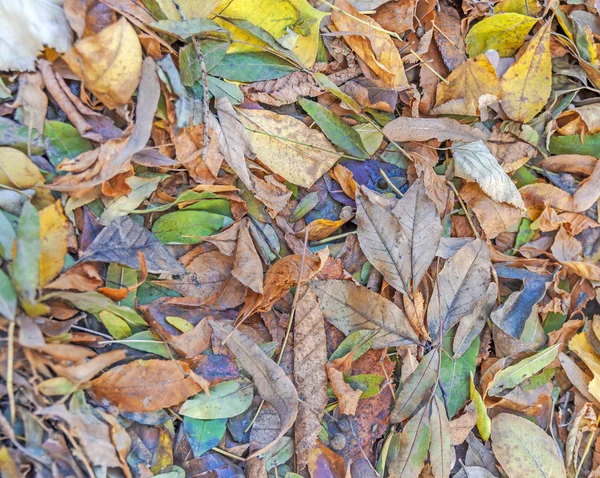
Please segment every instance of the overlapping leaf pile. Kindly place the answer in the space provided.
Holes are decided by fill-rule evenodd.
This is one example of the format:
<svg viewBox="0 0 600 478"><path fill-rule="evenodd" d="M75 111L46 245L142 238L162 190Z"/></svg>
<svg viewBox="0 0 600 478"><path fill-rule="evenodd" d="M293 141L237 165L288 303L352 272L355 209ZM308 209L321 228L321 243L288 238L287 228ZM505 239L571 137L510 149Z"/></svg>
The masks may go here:
<svg viewBox="0 0 600 478"><path fill-rule="evenodd" d="M0 0L0 12L27 26L17 35L8 27L0 32L0 45L23 49L0 53L0 69L32 69L0 74L0 400L0 469L2 476L179 478L184 476L353 478L372 477L600 477L600 225L598 215L600 192L600 19L594 2L519 0L455 3L443 0L67 0L62 7L36 0L29 16Z"/></svg>

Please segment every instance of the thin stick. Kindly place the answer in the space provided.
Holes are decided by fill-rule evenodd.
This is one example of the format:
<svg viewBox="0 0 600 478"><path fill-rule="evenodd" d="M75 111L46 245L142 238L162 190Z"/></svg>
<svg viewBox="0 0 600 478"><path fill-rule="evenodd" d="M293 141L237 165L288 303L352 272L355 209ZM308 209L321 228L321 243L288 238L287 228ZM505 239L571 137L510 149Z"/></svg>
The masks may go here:
<svg viewBox="0 0 600 478"><path fill-rule="evenodd" d="M420 62L438 77L439 79L449 85L449 81L441 76L438 72L429 65L426 61L422 59L418 53L417 53L412 49L411 48L410 52L415 55Z"/></svg>
<svg viewBox="0 0 600 478"><path fill-rule="evenodd" d="M387 175L384 170L380 168L379 171L383 178L389 186L398 196L402 197L404 196L402 192L392 183L390 179Z"/></svg>
<svg viewBox="0 0 600 478"><path fill-rule="evenodd" d="M16 417L16 410L14 394L14 339L15 323L14 320L9 322L8 335L8 346L7 369L7 391L9 399L10 415L11 425L14 425Z"/></svg>
<svg viewBox="0 0 600 478"><path fill-rule="evenodd" d="M312 245L315 246L325 244L333 241L339 239L344 238L352 234L354 234L358 231L351 231L343 233L320 240L311 242Z"/></svg>

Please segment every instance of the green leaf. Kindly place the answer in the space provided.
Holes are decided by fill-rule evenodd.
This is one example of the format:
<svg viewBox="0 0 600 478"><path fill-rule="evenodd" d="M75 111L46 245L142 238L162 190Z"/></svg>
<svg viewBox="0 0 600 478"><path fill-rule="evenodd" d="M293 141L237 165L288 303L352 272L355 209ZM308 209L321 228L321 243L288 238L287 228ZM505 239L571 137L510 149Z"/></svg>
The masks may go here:
<svg viewBox="0 0 600 478"><path fill-rule="evenodd" d="M181 48L179 54L180 75L182 84L186 86L190 87L202 77L202 72L200 60L195 48L194 44L190 43Z"/></svg>
<svg viewBox="0 0 600 478"><path fill-rule="evenodd" d="M33 131L30 133L29 128L4 117L0 117L0 146L8 146L19 150L24 153L34 155L43 155L46 149L41 132Z"/></svg>
<svg viewBox="0 0 600 478"><path fill-rule="evenodd" d="M152 231L162 243L194 244L200 242L204 236L208 236L233 223L231 218L224 216L210 213L203 211L179 211L161 216L153 225Z"/></svg>
<svg viewBox="0 0 600 478"><path fill-rule="evenodd" d="M0 315L10 320L14 320L16 309L16 293L12 285L8 276L0 269Z"/></svg>
<svg viewBox="0 0 600 478"><path fill-rule="evenodd" d="M58 121L45 121L44 137L48 140L49 145L48 152L49 159L52 165L56 167L64 158L74 159L82 153L93 149L93 144L89 139L83 138L75 127L67 123Z"/></svg>
<svg viewBox="0 0 600 478"><path fill-rule="evenodd" d="M331 361L340 358L353 351L353 359L355 360L359 358L370 349L374 341L376 333L372 330L358 330L350 334L342 341L338 347L332 354L329 359Z"/></svg>
<svg viewBox="0 0 600 478"><path fill-rule="evenodd" d="M384 137L382 133L370 123L362 123L357 125L352 128L358 133L360 137L365 150L367 151L369 155L374 155L381 145Z"/></svg>
<svg viewBox="0 0 600 478"><path fill-rule="evenodd" d="M173 357L169 350L167 345L160 340L160 338L151 331L146 330L132 335L129 337L120 341L120 343L133 349L155 354L164 358L169 359Z"/></svg>
<svg viewBox="0 0 600 478"><path fill-rule="evenodd" d="M579 135L556 136L556 135L551 136L549 148L550 153L554 155L567 154L589 155L600 159L600 133L589 135L583 135L583 144Z"/></svg>
<svg viewBox="0 0 600 478"><path fill-rule="evenodd" d="M425 399L431 394L433 387L437 379L440 358L440 354L436 348L425 356L403 386L401 392L397 397L395 405L391 415L391 423L398 423L403 421L411 416Z"/></svg>
<svg viewBox="0 0 600 478"><path fill-rule="evenodd" d="M209 450L217 446L220 441L223 437L225 433L227 419L221 419L205 420L197 419L185 416L183 422L183 428L195 458L199 457Z"/></svg>
<svg viewBox="0 0 600 478"><path fill-rule="evenodd" d="M194 211L203 211L223 216L232 217L230 204L229 200L221 198L216 199L205 199L185 207L182 209L185 211L193 210Z"/></svg>
<svg viewBox="0 0 600 478"><path fill-rule="evenodd" d="M244 95L238 86L232 83L226 82L218 78L208 75L207 79L209 92L218 99L224 97L224 96L228 98L231 104L241 104L244 100Z"/></svg>
<svg viewBox="0 0 600 478"><path fill-rule="evenodd" d="M36 302L37 289L39 281L41 248L40 231L40 221L38 213L34 206L29 201L23 205L16 233L16 252L14 260L10 266L10 273L13 285L20 299L24 306L33 306Z"/></svg>
<svg viewBox="0 0 600 478"><path fill-rule="evenodd" d="M200 43L201 51L203 55L206 71L209 72L222 61L231 43L214 40L202 40Z"/></svg>
<svg viewBox="0 0 600 478"><path fill-rule="evenodd" d="M283 436L267 453L263 455L266 470L269 471L276 467L285 463L293 457L294 453L294 440L290 437Z"/></svg>
<svg viewBox="0 0 600 478"><path fill-rule="evenodd" d="M131 329L125 320L114 314L105 310L101 310L98 314L100 320L104 325L110 334L114 339L119 340L126 339L132 335Z"/></svg>
<svg viewBox="0 0 600 478"><path fill-rule="evenodd" d="M253 387L249 380L245 379L221 382L210 389L210 398L203 392L188 400L182 405L179 412L181 415L199 419L208 420L233 417L242 413L252 404L253 394Z"/></svg>
<svg viewBox="0 0 600 478"><path fill-rule="evenodd" d="M146 328L148 324L136 312L128 307L121 306L116 304L111 300L105 296L97 292L87 292L83 293L67 292L61 292L48 296L68 301L77 308L83 311L93 314L100 320L100 312L106 310L126 321L129 325Z"/></svg>
<svg viewBox="0 0 600 478"><path fill-rule="evenodd" d="M451 434L450 424L443 401L435 394L431 403L430 425L431 431L431 440L429 448L430 461L434 477L450 477L452 457Z"/></svg>
<svg viewBox="0 0 600 478"><path fill-rule="evenodd" d="M381 385L384 379L383 375L375 374L358 374L344 377L344 381L350 385L355 390L360 390L363 392L360 398L363 399L369 398L379 393Z"/></svg>
<svg viewBox="0 0 600 478"><path fill-rule="evenodd" d="M487 413L487 409L480 394L474 384L472 373L470 376L470 397L475 407L477 414L477 428L483 440L486 441L489 439L491 431L491 421Z"/></svg>
<svg viewBox="0 0 600 478"><path fill-rule="evenodd" d="M114 262L109 264L106 279L106 286L112 288L116 289L124 287L134 287L138 282L138 271L134 269L120 265ZM126 298L119 301L119 305L132 308L135 308L135 299L137 290L133 289Z"/></svg>
<svg viewBox="0 0 600 478"><path fill-rule="evenodd" d="M454 361L451 357L452 345L457 328L453 328L446 335L443 342L443 350L441 354L440 385L444 393L449 417L452 418L462 407L469 396L469 379L470 373L475 371L476 365L476 360L479 349L480 341L479 336L474 340L464 354Z"/></svg>
<svg viewBox="0 0 600 478"><path fill-rule="evenodd" d="M423 407L406 425L403 430L400 437L400 446L398 456L390 462L389 471L390 476L396 476L404 478L418 478L424 465L430 442L430 434L429 407Z"/></svg>
<svg viewBox="0 0 600 478"><path fill-rule="evenodd" d="M546 369L530 378L527 383L523 385L523 390L527 392L528 391L533 390L544 385L550 381L554 376L558 369L556 368L546 368Z"/></svg>
<svg viewBox="0 0 600 478"><path fill-rule="evenodd" d="M199 201L205 199L224 199L216 194L209 192L201 192L201 193L191 190L187 190L177 197L175 201L171 203L164 204L159 206L152 207L142 210L138 210L132 211L138 214L145 214L155 212L160 212L165 211L179 204L186 202L190 202Z"/></svg>
<svg viewBox="0 0 600 478"><path fill-rule="evenodd" d="M324 88L330 93L345 103L357 114L361 114L361 107L352 97L341 91L342 90L325 75L322 73L318 72L313 74L313 78Z"/></svg>
<svg viewBox="0 0 600 478"><path fill-rule="evenodd" d="M336 115L331 111L317 103L300 97L298 101L302 108L310 115L330 141L351 156L361 159L368 159L370 156L363 146L361 138L357 132L347 125Z"/></svg>
<svg viewBox="0 0 600 478"><path fill-rule="evenodd" d="M162 20L148 24L157 31L174 36L181 40L186 40L195 35L205 32L223 32L224 30L212 20L205 18L195 18L184 21Z"/></svg>
<svg viewBox="0 0 600 478"><path fill-rule="evenodd" d="M7 218L4 212L0 210L0 256L6 259L10 260L12 257L12 248L14 240L16 236L15 232L11 223Z"/></svg>
<svg viewBox="0 0 600 478"><path fill-rule="evenodd" d="M552 362L557 357L561 343L556 344L541 351L532 356L520 361L516 364L508 367L499 372L494 378L489 388L488 393L493 396L499 396L503 391L513 389L526 379L536 374Z"/></svg>
<svg viewBox="0 0 600 478"><path fill-rule="evenodd" d="M297 70L292 64L274 55L264 52L248 52L246 53L239 53L227 54L220 63L211 70L211 75L234 81L245 82L253 82L280 78Z"/></svg>

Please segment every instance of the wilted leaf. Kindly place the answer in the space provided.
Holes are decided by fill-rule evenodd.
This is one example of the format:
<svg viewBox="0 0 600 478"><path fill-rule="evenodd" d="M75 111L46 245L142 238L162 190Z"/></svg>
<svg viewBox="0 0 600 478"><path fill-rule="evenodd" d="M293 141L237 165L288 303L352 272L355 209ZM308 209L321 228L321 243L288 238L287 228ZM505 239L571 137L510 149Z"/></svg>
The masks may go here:
<svg viewBox="0 0 600 478"><path fill-rule="evenodd" d="M501 413L492 419L492 442L495 455L509 478L516 478L525 475L529 477L561 478L566 476L564 465L556 449L554 442L551 437L538 426L526 419L506 413Z"/></svg>
<svg viewBox="0 0 600 478"><path fill-rule="evenodd" d="M380 348L418 343L418 339L403 311L391 302L364 287L356 285L350 281L334 280L314 281L309 285L319 298L319 303L325 317L330 323L347 335L358 330L372 330L376 331L373 347Z"/></svg>
<svg viewBox="0 0 600 478"><path fill-rule="evenodd" d="M399 117L389 123L383 128L383 132L386 137L395 141L405 142L406 141L426 141L434 138L443 141L449 140L456 141L471 142L480 140L485 141L486 135L480 130L462 124L455 120L448 118L421 118Z"/></svg>
<svg viewBox="0 0 600 478"><path fill-rule="evenodd" d="M501 104L503 109L512 120L524 123L528 122L540 112L545 105L550 95L552 83L552 71L550 47L550 22L540 29L529 43L525 52L508 70L501 78L502 99Z"/></svg>
<svg viewBox="0 0 600 478"><path fill-rule="evenodd" d="M576 353L592 372L593 374L593 378L587 385L589 392L595 399L600 401L600 362L597 356L585 333L581 333L572 338L569 344L569 348Z"/></svg>
<svg viewBox="0 0 600 478"><path fill-rule="evenodd" d="M125 18L107 27L95 36L87 37L77 42L73 49L63 57L73 71L85 81L85 87L89 89L109 108L113 109L127 102L131 97L139 83L142 69L142 55L141 46L134 29Z"/></svg>
<svg viewBox="0 0 600 478"><path fill-rule="evenodd" d="M332 11L331 19L339 31L350 32L354 34L343 37L360 59L374 70L387 85L394 88L400 88L408 84L402 60L399 53L390 36L382 31L378 24L368 16L361 14L345 0L336 0L335 4L337 8Z"/></svg>
<svg viewBox="0 0 600 478"><path fill-rule="evenodd" d="M112 368L93 381L91 391L96 400L100 401L105 400L126 412L148 412L178 405L191 396L199 392L202 388L200 384L202 379L193 374L186 362L153 360L140 360Z"/></svg>
<svg viewBox="0 0 600 478"><path fill-rule="evenodd" d="M302 122L292 117L265 110L238 110L239 117L249 133L253 148L258 158L274 172L294 184L305 187L311 187L341 156L331 145L322 133L309 128Z"/></svg>
<svg viewBox="0 0 600 478"><path fill-rule="evenodd" d="M63 212L61 204L58 200L56 203L43 209L39 212L41 248L40 263L40 276L39 283L42 287L46 285L59 274L63 267L67 250L67 241L69 233L69 222Z"/></svg>
<svg viewBox="0 0 600 478"><path fill-rule="evenodd" d="M140 267L138 255L138 251L144 254L149 272L154 273L161 273L165 272L180 274L185 271L161 242L152 234L140 224L127 216L122 216L114 221L99 234L85 251L84 255L80 258L80 262L98 261L103 262L115 262L136 269Z"/></svg>
<svg viewBox="0 0 600 478"><path fill-rule="evenodd" d="M234 53L225 55L222 61L211 70L211 75L221 77L232 81L249 82L277 79L294 72L297 69L289 62L269 53L263 52L248 52L246 53Z"/></svg>
<svg viewBox="0 0 600 478"><path fill-rule="evenodd" d="M461 319L473 311L474 305L485 295L490 279L490 254L487 244L479 239L465 245L445 263L444 269L440 273L435 284L431 301L427 313L427 320L429 335L435 340L439 340Z"/></svg>
<svg viewBox="0 0 600 478"><path fill-rule="evenodd" d="M452 149L455 161L456 175L468 181L477 182L483 191L495 201L509 204L523 210L525 206L517 188L510 178L499 164L497 160L491 153L483 141L476 141L469 143L458 142L453 144Z"/></svg>
<svg viewBox="0 0 600 478"><path fill-rule="evenodd" d="M470 379L470 397L474 404L477 414L477 422L476 422L478 430L483 440L485 441L489 440L491 431L491 421L487 413L487 410L484 402L481 396L475 386L472 373Z"/></svg>
<svg viewBox="0 0 600 478"><path fill-rule="evenodd" d="M298 394L293 384L280 367L272 360L250 339L230 326L212 321L210 323L216 337L223 340L228 337L227 345L232 351L245 369L252 377L259 394L264 400L273 406L279 416L281 428L275 440L261 449L253 452L250 456L257 456L266 451L278 442L292 426L296 419L298 412Z"/></svg>

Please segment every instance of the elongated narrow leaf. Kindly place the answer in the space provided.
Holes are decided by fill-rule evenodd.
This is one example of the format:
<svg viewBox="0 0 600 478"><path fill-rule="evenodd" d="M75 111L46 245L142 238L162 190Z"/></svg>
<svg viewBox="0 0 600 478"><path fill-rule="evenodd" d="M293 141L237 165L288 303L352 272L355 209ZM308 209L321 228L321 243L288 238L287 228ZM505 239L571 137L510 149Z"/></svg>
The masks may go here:
<svg viewBox="0 0 600 478"><path fill-rule="evenodd" d="M398 218L409 243L409 257L404 259L410 263L410 280L412 284L412 291L416 290L432 261L438 248L442 234L443 228L434 202L427 196L423 181L419 178L396 205L392 211Z"/></svg>
<svg viewBox="0 0 600 478"><path fill-rule="evenodd" d="M373 348L380 348L418 343L418 338L403 311L394 304L366 288L349 281L334 280L314 281L309 285L319 298L319 303L326 319L333 325L347 335L358 330L372 330L377 331L373 344Z"/></svg>
<svg viewBox="0 0 600 478"><path fill-rule="evenodd" d="M338 116L328 109L321 105L315 102L301 98L298 101L302 107L315 121L331 142L347 153L357 158L364 159L371 157L364 147L360 135L356 131L344 123Z"/></svg>
<svg viewBox="0 0 600 478"><path fill-rule="evenodd" d="M496 302L498 289L496 283L492 281L489 285L485 295L477 302L472 313L461 319L457 328L452 345L452 349L454 353L454 359L458 358L467 351L475 339L479 336L485 325Z"/></svg>
<svg viewBox="0 0 600 478"><path fill-rule="evenodd" d="M435 394L431 403L430 424L431 436L431 440L429 448L431 467L435 478L449 478L452 467L451 462L452 456L450 428L450 424L443 401Z"/></svg>
<svg viewBox="0 0 600 478"><path fill-rule="evenodd" d="M552 362L556 357L562 344L558 343L539 352L531 357L522 360L518 363L507 368L499 372L495 377L489 389L488 393L494 396L498 396L502 391L514 388L528 378L536 374L541 370Z"/></svg>
<svg viewBox="0 0 600 478"><path fill-rule="evenodd" d="M431 395L433 387L437 379L440 363L440 355L436 348L425 356L403 386L401 391L396 400L394 408L391 415L391 423L398 423L403 421L410 417L425 399Z"/></svg>
<svg viewBox="0 0 600 478"><path fill-rule="evenodd" d="M431 300L427 314L429 333L433 340L438 340L439 336L443 337L459 320L472 312L476 304L485 293L490 282L490 273L491 267L489 250L486 243L478 239L465 245L454 255L448 261L439 275L433 290Z"/></svg>
<svg viewBox="0 0 600 478"><path fill-rule="evenodd" d="M430 443L430 428L429 411L428 407L423 407L406 425L401 434L399 452L396 458L390 463L389 468L390 476L406 478L418 478L424 465Z"/></svg>
<svg viewBox="0 0 600 478"><path fill-rule="evenodd" d="M398 217L388 211L377 201L377 196L363 187L356 197L357 208L358 236L361 247L366 257L383 276L390 285L404 294L409 295L412 290L411 281L412 277L410 256L411 252L411 245L407 235L401 225Z"/></svg>
<svg viewBox="0 0 600 478"><path fill-rule="evenodd" d="M269 449L278 442L293 425L298 413L298 395L296 389L281 367L272 360L248 337L228 325L219 323L211 320L210 324L217 339L223 340L229 336L226 343L247 372L251 375L260 396L276 410L280 420L280 431L275 439L261 449L253 452L250 456L257 456Z"/></svg>
<svg viewBox="0 0 600 478"><path fill-rule="evenodd" d="M210 389L210 396L203 392L188 400L181 407L180 412L183 416L201 420L216 420L229 418L241 414L250 407L254 395L252 384L246 379L230 381L221 382Z"/></svg>
<svg viewBox="0 0 600 478"><path fill-rule="evenodd" d="M235 53L225 55L222 61L211 70L211 75L234 81L245 82L252 82L266 80L277 79L295 71L296 69L292 64L272 54L265 52L248 52L244 53Z"/></svg>
<svg viewBox="0 0 600 478"><path fill-rule="evenodd" d="M563 462L556 449L556 445L550 436L538 426L526 419L507 413L501 413L492 419L492 438L493 450L498 461L509 478L520 478L526 476L530 478L564 478L566 474Z"/></svg>

